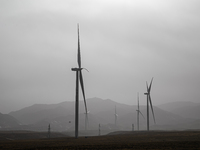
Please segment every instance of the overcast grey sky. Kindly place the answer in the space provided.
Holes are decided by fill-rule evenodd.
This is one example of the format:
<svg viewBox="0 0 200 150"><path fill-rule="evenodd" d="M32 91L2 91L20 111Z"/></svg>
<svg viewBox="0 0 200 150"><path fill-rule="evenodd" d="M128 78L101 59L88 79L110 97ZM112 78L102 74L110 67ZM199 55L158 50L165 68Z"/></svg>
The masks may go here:
<svg viewBox="0 0 200 150"><path fill-rule="evenodd" d="M5 113L38 103L56 103L64 101L73 101L75 97L75 73L70 69L77 66L77 23L80 23L80 36L81 44L82 66L88 69L89 72L83 71L86 96L88 98L97 97L105 99L111 99L118 102L132 105L136 104L137 91L140 93L140 104L146 104L146 98L143 94L146 90L146 81L150 82L151 78L154 77L151 94L154 105L175 101L187 101L200 102L200 41L200 0L0 0L0 103L0 112Z"/></svg>

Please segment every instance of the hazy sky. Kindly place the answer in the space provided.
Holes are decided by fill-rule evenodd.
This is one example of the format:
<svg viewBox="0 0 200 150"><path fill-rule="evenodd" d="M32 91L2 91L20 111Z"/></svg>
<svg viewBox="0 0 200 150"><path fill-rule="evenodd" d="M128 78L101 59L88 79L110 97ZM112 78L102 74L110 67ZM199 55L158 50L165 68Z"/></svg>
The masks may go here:
<svg viewBox="0 0 200 150"><path fill-rule="evenodd" d="M151 78L154 77L151 94L154 105L175 101L187 101L200 102L200 1L198 0L0 0L0 113L7 113L13 110L17 110L36 103L56 103L64 101L73 101L75 98L75 72L70 71L72 67L77 67L77 22L80 26L80 35L82 62L82 66L88 69L89 73L83 70L86 96L88 98L97 97L105 99L111 99L118 102L132 105L136 104L137 91L140 93L140 104L146 104L146 98L143 93L146 92L146 81L150 82Z"/></svg>

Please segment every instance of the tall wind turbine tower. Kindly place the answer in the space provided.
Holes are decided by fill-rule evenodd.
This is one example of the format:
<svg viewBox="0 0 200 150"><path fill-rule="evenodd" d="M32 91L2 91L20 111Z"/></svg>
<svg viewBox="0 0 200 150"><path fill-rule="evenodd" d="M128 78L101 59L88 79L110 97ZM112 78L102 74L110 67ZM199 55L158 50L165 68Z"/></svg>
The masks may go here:
<svg viewBox="0 0 200 150"><path fill-rule="evenodd" d="M144 117L139 108L139 92L137 95L138 105L138 109L136 110L137 112L137 122L138 132L139 130L139 115L141 114L143 117L144 119Z"/></svg>
<svg viewBox="0 0 200 150"><path fill-rule="evenodd" d="M71 70L76 72L76 89L75 104L75 138L78 138L78 134L79 120L79 80L80 82L81 87L84 100L85 107L85 111L87 112L87 108L85 96L84 87L83 81L82 70L83 68L81 66L81 61L80 46L79 31L79 25L77 26L78 30L78 52L77 56L78 68L71 68Z"/></svg>
<svg viewBox="0 0 200 150"><path fill-rule="evenodd" d="M147 89L147 93L143 93L147 96L147 131L149 131L149 102L151 107L151 108L154 120L154 124L155 122L156 124L155 119L152 103L150 93L153 79L153 77L151 81L149 86L148 88L148 83L146 82Z"/></svg>
<svg viewBox="0 0 200 150"><path fill-rule="evenodd" d="M118 115L116 111L116 104L115 107L115 127L117 127L117 119Z"/></svg>

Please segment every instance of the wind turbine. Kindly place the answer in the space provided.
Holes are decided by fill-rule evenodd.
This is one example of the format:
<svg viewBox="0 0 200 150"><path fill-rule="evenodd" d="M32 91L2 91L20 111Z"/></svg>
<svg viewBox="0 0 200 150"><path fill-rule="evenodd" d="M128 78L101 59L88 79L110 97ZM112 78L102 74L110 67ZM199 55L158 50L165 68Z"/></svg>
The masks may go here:
<svg viewBox="0 0 200 150"><path fill-rule="evenodd" d="M51 132L51 128L49 123L48 128L48 138L50 138Z"/></svg>
<svg viewBox="0 0 200 150"><path fill-rule="evenodd" d="M77 25L78 33L78 52L77 56L78 68L71 68L72 71L76 71L76 89L75 104L75 138L78 138L78 134L79 120L79 80L80 82L80 83L82 91L85 107L85 111L87 112L87 107L86 102L84 89L83 78L82 73L82 69L86 69L85 68L81 68L81 61L80 46L79 31L79 24Z"/></svg>
<svg viewBox="0 0 200 150"><path fill-rule="evenodd" d="M132 124L132 131L134 131L134 124Z"/></svg>
<svg viewBox="0 0 200 150"><path fill-rule="evenodd" d="M151 81L149 86L148 88L148 83L146 82L147 89L147 93L144 93L144 95L147 95L147 131L149 131L149 102L151 107L151 108L154 120L154 123L156 123L153 109L151 98L150 93L153 79L153 77Z"/></svg>
<svg viewBox="0 0 200 150"><path fill-rule="evenodd" d="M137 112L137 122L138 132L139 130L139 115L140 113L143 117L144 119L144 117L139 108L139 92L137 95L138 105L138 109L136 110Z"/></svg>
<svg viewBox="0 0 200 150"><path fill-rule="evenodd" d="M99 123L99 137L101 134L101 127Z"/></svg>
<svg viewBox="0 0 200 150"><path fill-rule="evenodd" d="M84 113L85 115L85 130L87 130L89 125L88 113L89 115L90 111L89 111L88 111Z"/></svg>
<svg viewBox="0 0 200 150"><path fill-rule="evenodd" d="M115 107L115 127L117 127L117 119L118 115L116 111L116 104Z"/></svg>

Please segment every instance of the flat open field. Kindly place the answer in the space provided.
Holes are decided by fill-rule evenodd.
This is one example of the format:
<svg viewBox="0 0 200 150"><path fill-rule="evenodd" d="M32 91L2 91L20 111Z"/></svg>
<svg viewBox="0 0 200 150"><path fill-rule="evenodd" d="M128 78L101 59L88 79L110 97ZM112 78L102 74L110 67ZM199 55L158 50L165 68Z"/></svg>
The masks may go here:
<svg viewBox="0 0 200 150"><path fill-rule="evenodd" d="M102 150L109 149L121 149L125 150L129 149L142 150L149 149L153 150L166 149L186 149L184 150L198 149L200 150L200 131L162 131L154 131L146 132L144 131L138 132L116 132L112 134L104 136L83 137L79 137L78 139L71 137L53 138L49 139L45 138L40 139L14 140L0 140L0 150L8 150L13 149L20 150L24 149L29 150L56 150L79 149L104 149Z"/></svg>

